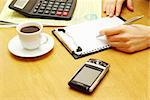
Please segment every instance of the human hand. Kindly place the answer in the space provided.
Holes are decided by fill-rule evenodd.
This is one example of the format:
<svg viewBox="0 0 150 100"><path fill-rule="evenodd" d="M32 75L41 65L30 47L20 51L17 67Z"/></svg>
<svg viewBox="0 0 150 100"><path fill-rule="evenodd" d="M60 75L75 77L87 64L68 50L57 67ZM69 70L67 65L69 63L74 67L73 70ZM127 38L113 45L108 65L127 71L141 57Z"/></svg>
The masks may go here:
<svg viewBox="0 0 150 100"><path fill-rule="evenodd" d="M127 6L127 8L131 11L133 11L133 0L104 0L104 4L103 9L106 14L106 15L111 17L115 15L118 16L120 15L123 3L126 2Z"/></svg>
<svg viewBox="0 0 150 100"><path fill-rule="evenodd" d="M131 53L139 51L150 47L150 27L142 25L134 24L136 25L125 25L119 26L115 28L107 29L101 31L100 33L106 35L106 37L108 41L109 44L114 48L120 51L126 52L127 53Z"/></svg>

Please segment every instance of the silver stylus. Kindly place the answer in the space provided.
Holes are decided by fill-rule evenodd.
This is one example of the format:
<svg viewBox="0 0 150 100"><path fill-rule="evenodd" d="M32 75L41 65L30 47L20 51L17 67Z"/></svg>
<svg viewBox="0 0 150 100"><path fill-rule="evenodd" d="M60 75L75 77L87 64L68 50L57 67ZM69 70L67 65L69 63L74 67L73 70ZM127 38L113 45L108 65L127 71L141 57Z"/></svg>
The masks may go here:
<svg viewBox="0 0 150 100"><path fill-rule="evenodd" d="M136 21L144 17L144 15L140 16L137 16L130 19L126 21L125 21L123 25L127 25L131 24L131 23ZM100 34L97 36L95 37L98 38L102 36L105 36L101 34Z"/></svg>

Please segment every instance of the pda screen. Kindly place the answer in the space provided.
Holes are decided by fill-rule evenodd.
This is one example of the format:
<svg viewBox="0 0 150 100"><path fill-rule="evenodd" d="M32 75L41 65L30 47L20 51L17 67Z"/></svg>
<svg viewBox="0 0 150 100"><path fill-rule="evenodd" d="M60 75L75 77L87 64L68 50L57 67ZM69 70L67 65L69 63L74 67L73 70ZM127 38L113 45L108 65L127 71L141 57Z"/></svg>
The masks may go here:
<svg viewBox="0 0 150 100"><path fill-rule="evenodd" d="M73 80L84 84L89 86L93 85L92 84L95 80L100 74L103 70L97 70L84 66L80 72L76 75L76 78L75 76Z"/></svg>

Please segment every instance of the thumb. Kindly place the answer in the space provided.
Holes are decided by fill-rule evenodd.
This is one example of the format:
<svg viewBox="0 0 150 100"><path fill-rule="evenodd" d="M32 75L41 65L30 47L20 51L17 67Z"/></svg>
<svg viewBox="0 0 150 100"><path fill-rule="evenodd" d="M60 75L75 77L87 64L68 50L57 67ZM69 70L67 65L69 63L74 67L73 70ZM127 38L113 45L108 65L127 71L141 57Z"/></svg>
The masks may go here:
<svg viewBox="0 0 150 100"><path fill-rule="evenodd" d="M127 8L132 11L134 10L133 4L133 0L127 0Z"/></svg>

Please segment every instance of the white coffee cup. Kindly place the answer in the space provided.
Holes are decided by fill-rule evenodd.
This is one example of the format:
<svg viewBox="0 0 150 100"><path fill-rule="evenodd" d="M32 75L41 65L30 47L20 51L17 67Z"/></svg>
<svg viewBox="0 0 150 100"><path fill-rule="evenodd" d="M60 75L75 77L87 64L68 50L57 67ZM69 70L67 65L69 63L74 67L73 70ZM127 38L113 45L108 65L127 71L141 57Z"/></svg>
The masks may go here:
<svg viewBox="0 0 150 100"><path fill-rule="evenodd" d="M23 48L31 50L34 49L36 49L42 45L40 44L46 43L44 42L42 43L42 35L43 25L41 23L35 22L28 22L26 23L25 23L17 25L16 29L19 35L19 38L21 43L23 47ZM37 29L39 30L34 30ZM47 40L46 38L45 41Z"/></svg>

